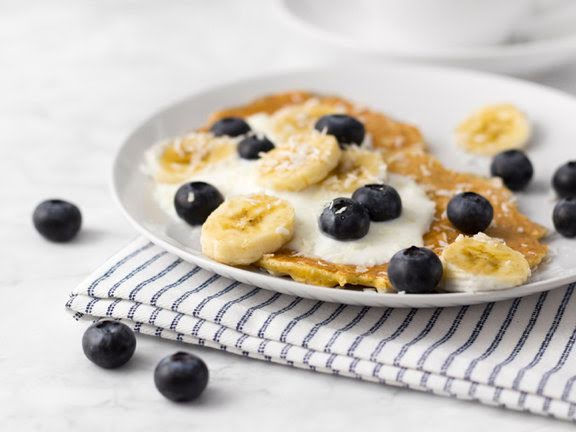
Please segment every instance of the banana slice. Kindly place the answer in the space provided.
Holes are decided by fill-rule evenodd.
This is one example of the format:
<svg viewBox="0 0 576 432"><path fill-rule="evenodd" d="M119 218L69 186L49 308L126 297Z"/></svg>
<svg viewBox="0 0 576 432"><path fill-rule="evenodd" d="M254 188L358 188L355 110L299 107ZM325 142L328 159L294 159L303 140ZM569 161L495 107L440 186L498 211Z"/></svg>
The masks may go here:
<svg viewBox="0 0 576 432"><path fill-rule="evenodd" d="M231 265L246 265L256 262L265 254L274 252L290 241L294 232L295 215L292 206L286 201L266 194L257 194L246 196L238 196L227 200L214 211L203 224L201 232L201 244L203 253L214 260Z"/></svg>
<svg viewBox="0 0 576 432"><path fill-rule="evenodd" d="M226 136L214 137L211 133L201 132L195 132L182 136L163 141L152 148L147 154L148 165L157 181L163 183L181 183L189 178L193 174L200 171L208 165L219 161L231 156L234 152L236 140Z"/></svg>
<svg viewBox="0 0 576 432"><path fill-rule="evenodd" d="M494 155L504 150L521 148L525 146L531 135L531 125L525 114L511 104L498 104L484 107L474 113L462 122L456 129L456 139L459 146L470 152L483 155Z"/></svg>
<svg viewBox="0 0 576 432"><path fill-rule="evenodd" d="M321 183L321 186L326 189L337 192L353 192L357 189L367 184L384 182L387 177L387 166L380 152L364 150L356 146L348 146L343 152L339 163L335 170Z"/></svg>
<svg viewBox="0 0 576 432"><path fill-rule="evenodd" d="M444 266L444 290L454 292L471 292L488 291L509 288L523 284L531 275L530 267L524 255L507 246L503 240L490 237L483 233L479 233L472 237L458 236L455 242L446 247L441 256Z"/></svg>
<svg viewBox="0 0 576 432"><path fill-rule="evenodd" d="M257 166L258 180L261 185L280 191L299 191L324 179L338 165L342 152L337 141L333 136L323 134L317 131L311 131L292 135L285 144L262 155Z"/></svg>
<svg viewBox="0 0 576 432"><path fill-rule="evenodd" d="M270 124L268 132L275 142L282 143L288 141L292 134L306 132L312 130L317 120L324 115L341 113L345 112L344 106L332 103L320 102L318 99L312 98L303 103L288 106L275 112L270 118Z"/></svg>

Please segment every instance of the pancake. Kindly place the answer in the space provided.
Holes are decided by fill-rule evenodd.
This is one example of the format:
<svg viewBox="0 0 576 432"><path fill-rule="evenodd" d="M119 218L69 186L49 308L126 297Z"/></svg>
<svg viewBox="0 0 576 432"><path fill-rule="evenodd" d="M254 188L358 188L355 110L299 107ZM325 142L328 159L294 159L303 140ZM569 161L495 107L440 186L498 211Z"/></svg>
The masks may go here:
<svg viewBox="0 0 576 432"><path fill-rule="evenodd" d="M397 121L387 116L338 97L321 95L300 91L294 91L265 96L242 106L224 109L211 115L209 125L219 119L232 116L245 117L258 113L271 114L290 105L301 103L314 98L324 104L333 106L357 118L364 123L367 132L371 137L371 146L381 151L389 172L409 176L426 189L427 196L436 203L435 217L428 231L424 236L424 245L440 255L444 247L453 242L461 232L452 226L446 215L446 207L451 197L459 192L468 191L476 192L487 198L494 207L494 221L486 231L486 235L503 239L509 246L523 254L532 269L536 268L547 254L547 246L540 241L546 234L546 229L532 221L519 211L513 195L498 178L487 178L467 173L461 173L447 169L428 152L421 133L415 126ZM387 273L387 264L368 267L332 263L317 257L304 256L288 249L284 249L265 256L254 265L276 275L288 276L297 281L329 287L346 287L352 285L372 287L382 292L393 292ZM306 119L305 127L312 127L317 118Z"/></svg>

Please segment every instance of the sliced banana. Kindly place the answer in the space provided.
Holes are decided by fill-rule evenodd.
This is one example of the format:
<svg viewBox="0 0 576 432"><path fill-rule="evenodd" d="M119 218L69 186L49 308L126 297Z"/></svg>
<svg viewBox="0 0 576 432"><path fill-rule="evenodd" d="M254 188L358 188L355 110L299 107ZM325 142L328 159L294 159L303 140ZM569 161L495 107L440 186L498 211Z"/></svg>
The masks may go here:
<svg viewBox="0 0 576 432"><path fill-rule="evenodd" d="M292 207L287 201L265 194L257 194L246 196L238 196L227 200L214 211L203 224L201 232L201 245L203 253L214 260L231 265L246 265L256 262L265 254L274 252L290 241L294 232L295 215Z"/></svg>
<svg viewBox="0 0 576 432"><path fill-rule="evenodd" d="M163 183L180 183L187 180L191 175L201 170L206 166L224 159L234 154L236 140L226 136L214 137L211 133L203 132L194 132L183 136L170 139L161 142L152 148L147 154L147 162L152 174L157 181Z"/></svg>
<svg viewBox="0 0 576 432"><path fill-rule="evenodd" d="M261 185L280 191L300 191L323 180L338 165L342 152L336 139L332 136L323 134L314 130L292 135L286 143L262 155L257 164L258 180Z"/></svg>
<svg viewBox="0 0 576 432"><path fill-rule="evenodd" d="M441 257L444 267L444 290L454 292L471 292L488 291L509 288L523 284L531 275L530 267L524 255L507 246L503 240L490 237L483 233L479 233L472 237L458 236L454 243L447 246L443 251Z"/></svg>
<svg viewBox="0 0 576 432"><path fill-rule="evenodd" d="M531 136L531 125L525 114L511 104L497 104L484 107L475 112L458 125L456 132L457 144L464 149L473 153L490 156L505 150L523 148Z"/></svg>
<svg viewBox="0 0 576 432"><path fill-rule="evenodd" d="M343 152L339 164L326 179L322 181L321 186L326 189L338 192L353 192L357 189L367 184L377 183L381 183L385 181L387 177L387 166L380 152L365 150L355 146L348 146Z"/></svg>
<svg viewBox="0 0 576 432"><path fill-rule="evenodd" d="M346 112L344 107L339 104L322 102L315 98L312 98L300 104L290 105L277 111L270 117L270 121L268 133L272 139L280 144L289 140L290 136L296 133L302 133L312 130L317 120L324 115L342 113Z"/></svg>

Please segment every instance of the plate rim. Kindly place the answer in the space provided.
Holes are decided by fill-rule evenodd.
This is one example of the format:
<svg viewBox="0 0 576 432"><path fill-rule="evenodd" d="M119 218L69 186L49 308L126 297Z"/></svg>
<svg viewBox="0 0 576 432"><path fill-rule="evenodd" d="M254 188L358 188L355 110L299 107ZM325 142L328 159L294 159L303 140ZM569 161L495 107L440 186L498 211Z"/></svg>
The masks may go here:
<svg viewBox="0 0 576 432"><path fill-rule="evenodd" d="M202 255L195 255L166 241L144 226L128 210L121 196L121 183L119 174L123 151L139 131L159 116L192 100L229 87L247 86L263 79L280 79L291 76L317 73L323 71L333 70L335 64L291 69L287 71L273 71L220 82L202 88L163 106L148 116L122 140L114 155L109 177L109 186L114 200L130 224L141 234L153 243L186 261L221 275L268 290L329 302L334 301L321 299L331 296L325 294L338 290L340 298L338 303L367 306L401 308L447 307L489 303L523 297L544 292L576 282L576 274L538 281L505 290L464 293L407 294L370 292L342 289L338 287L327 287L298 282L288 278L275 276L261 272L242 269L216 262ZM378 65L377 67L418 70L429 69L442 73L453 73L487 79L494 79L527 86L554 94L576 104L576 97L562 91L537 83L513 77L463 68L431 65L421 65L395 60ZM425 303L422 305L406 305L406 301L400 301L407 296L415 303ZM232 274L241 276L228 276Z"/></svg>

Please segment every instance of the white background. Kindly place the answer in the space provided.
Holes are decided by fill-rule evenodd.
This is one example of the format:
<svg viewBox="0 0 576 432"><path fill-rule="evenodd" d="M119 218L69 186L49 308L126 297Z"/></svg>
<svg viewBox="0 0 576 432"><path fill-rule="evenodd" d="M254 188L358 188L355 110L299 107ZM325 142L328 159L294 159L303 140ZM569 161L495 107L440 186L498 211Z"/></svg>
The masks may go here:
<svg viewBox="0 0 576 432"><path fill-rule="evenodd" d="M167 402L153 387L152 372L159 359L183 347L176 344L140 336L137 352L129 366L116 371L103 371L90 364L80 350L83 325L75 323L63 308L71 289L99 264L136 235L113 202L107 186L111 158L124 137L155 110L204 87L245 76L334 61L359 61L317 45L287 25L271 0L129 1L125 0L39 1L0 0L0 275L0 431L156 431L160 430L243 431L267 430L328 431L369 429L445 431L541 431L572 430L573 425L544 418L403 390L277 366L195 347L188 348L204 357L212 374L209 388L199 402L182 406ZM84 230L75 242L65 245L48 244L32 229L31 214L38 201L59 196L77 203L84 212ZM576 94L576 65L531 78Z"/></svg>

